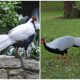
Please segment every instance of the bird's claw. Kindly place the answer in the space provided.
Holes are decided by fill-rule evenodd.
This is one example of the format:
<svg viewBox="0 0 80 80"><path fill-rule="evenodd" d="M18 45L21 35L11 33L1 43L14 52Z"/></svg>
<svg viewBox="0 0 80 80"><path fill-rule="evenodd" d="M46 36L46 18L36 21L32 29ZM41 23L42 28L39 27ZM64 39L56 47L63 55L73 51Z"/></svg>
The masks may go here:
<svg viewBox="0 0 80 80"><path fill-rule="evenodd" d="M19 55L15 55L15 58L19 58Z"/></svg>

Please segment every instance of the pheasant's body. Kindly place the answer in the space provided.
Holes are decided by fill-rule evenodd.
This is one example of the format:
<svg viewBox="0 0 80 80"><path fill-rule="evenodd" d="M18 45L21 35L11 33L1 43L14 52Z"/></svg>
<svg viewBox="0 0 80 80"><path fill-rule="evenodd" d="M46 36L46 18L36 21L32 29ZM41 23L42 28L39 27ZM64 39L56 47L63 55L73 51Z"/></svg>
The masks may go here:
<svg viewBox="0 0 80 80"><path fill-rule="evenodd" d="M17 41L21 41L25 40L30 36L36 33L35 32L35 31L33 23L30 21L31 19L27 22L28 23L22 24L14 28L10 31L8 35L9 35L10 38L17 42Z"/></svg>
<svg viewBox="0 0 80 80"><path fill-rule="evenodd" d="M0 52L7 48L9 46L13 44L13 45L19 47L17 46L21 47L25 47L27 50L27 48L33 39L33 37L35 33L35 28L38 27L33 25L37 23L35 21L37 20L34 16L31 18L24 24L19 25L11 30L10 30L8 34L4 35L0 35L0 45L1 43L0 48ZM34 22L35 22L35 23L34 24ZM17 49L18 51L18 48Z"/></svg>
<svg viewBox="0 0 80 80"><path fill-rule="evenodd" d="M50 47L52 49L60 49L58 50L62 51L69 48L73 46L74 42L74 38L71 36L64 36L59 38L58 38L49 43L46 43L46 46Z"/></svg>
<svg viewBox="0 0 80 80"><path fill-rule="evenodd" d="M45 50L49 50L47 51L58 54L64 55L65 52L67 55L67 49L68 49L74 45L74 37L70 36L64 36L59 38L58 38L54 40L49 43L46 43L44 39L42 40L45 48L47 49Z"/></svg>
<svg viewBox="0 0 80 80"><path fill-rule="evenodd" d="M25 48L26 51L29 45L33 40L34 36L34 34L30 36L29 37L29 38L25 40L21 41L19 41L13 44L12 46L16 47L14 48L18 47L19 48L20 47Z"/></svg>

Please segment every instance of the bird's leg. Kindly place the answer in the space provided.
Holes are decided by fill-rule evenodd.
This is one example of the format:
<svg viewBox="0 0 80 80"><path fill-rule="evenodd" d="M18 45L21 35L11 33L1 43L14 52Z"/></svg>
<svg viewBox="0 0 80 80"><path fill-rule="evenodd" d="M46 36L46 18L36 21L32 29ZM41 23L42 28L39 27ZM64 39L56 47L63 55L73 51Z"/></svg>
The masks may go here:
<svg viewBox="0 0 80 80"><path fill-rule="evenodd" d="M68 54L67 56L68 53L66 48L65 56L66 54L66 58L68 58Z"/></svg>
<svg viewBox="0 0 80 80"><path fill-rule="evenodd" d="M62 59L62 56L64 55L61 55L57 56L57 59Z"/></svg>
<svg viewBox="0 0 80 80"><path fill-rule="evenodd" d="M65 53L63 54L59 55L61 56L57 56L57 59L66 59L67 57L67 53Z"/></svg>
<svg viewBox="0 0 80 80"><path fill-rule="evenodd" d="M62 59L66 59L67 57L67 49L66 49L62 57L64 58Z"/></svg>
<svg viewBox="0 0 80 80"><path fill-rule="evenodd" d="M64 53L64 55L62 55L62 59L66 59L67 57L67 53Z"/></svg>
<svg viewBox="0 0 80 80"><path fill-rule="evenodd" d="M16 47L16 53L15 57L18 58L19 56L18 51L18 47Z"/></svg>
<svg viewBox="0 0 80 80"><path fill-rule="evenodd" d="M66 52L65 54L65 58L68 58L68 56Z"/></svg>
<svg viewBox="0 0 80 80"><path fill-rule="evenodd" d="M25 49L25 56L27 60L29 58L28 53Z"/></svg>

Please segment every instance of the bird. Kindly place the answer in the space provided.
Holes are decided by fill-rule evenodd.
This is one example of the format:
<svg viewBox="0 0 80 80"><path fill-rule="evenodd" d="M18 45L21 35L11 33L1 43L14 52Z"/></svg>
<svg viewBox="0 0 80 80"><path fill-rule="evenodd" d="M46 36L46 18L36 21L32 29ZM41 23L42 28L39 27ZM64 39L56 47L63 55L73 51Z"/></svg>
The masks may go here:
<svg viewBox="0 0 80 80"><path fill-rule="evenodd" d="M15 27L15 28L12 29L8 32L8 34L3 34L3 35L0 35L0 43L1 45L0 45L0 53L2 50L6 49L8 46L13 45L15 46L16 44L18 44L19 41L24 41L27 40L28 42L29 42L28 44L31 42L32 39L33 39L33 35L35 35L35 28L36 28L36 26L34 26L36 23L34 23L37 20L35 16L32 16L25 24L22 24ZM29 39L30 41L28 41ZM30 38L32 38L30 39ZM25 42L24 42L25 43ZM15 45L14 44L15 44Z"/></svg>
<svg viewBox="0 0 80 80"><path fill-rule="evenodd" d="M70 36L63 36L58 38L56 39L55 39L52 41L48 43L46 42L44 38L41 38L41 43L44 45L45 49L52 53L59 54L64 58L65 56L63 55L67 55L68 51L67 51L70 47L74 46L75 42L74 37ZM76 46L76 45L75 44L75 46Z"/></svg>
<svg viewBox="0 0 80 80"><path fill-rule="evenodd" d="M15 56L17 59L19 55L18 51L21 46L21 48L24 48L25 51L24 56L25 56L25 58L29 58L29 56L28 56L28 52L27 52L28 48L31 42L33 41L33 38L34 38L35 34L32 35L31 36L29 36L29 38L25 40L22 41L19 41L11 45L16 49L16 55ZM19 24L23 24L26 23L30 19L30 17L26 16L25 17L21 18L21 20L20 21ZM33 23L34 24L34 23ZM35 26L35 25L34 26Z"/></svg>
<svg viewBox="0 0 80 80"><path fill-rule="evenodd" d="M18 52L18 48L21 47L25 49L26 58L29 58L28 53L28 51L27 51L30 44L32 42L35 35L34 34L32 35L27 39L22 41L19 41L13 44L12 46L15 48L16 48L16 57L18 57L19 53ZM37 20L36 19L34 23L33 21L34 27L37 26L38 26L36 29L36 32L38 28L39 30L38 20L39 20L39 8L35 8L34 11L33 11L31 16L33 17L34 16L35 16ZM22 18L21 19L19 23L20 24L26 23L30 18L30 17L26 16Z"/></svg>

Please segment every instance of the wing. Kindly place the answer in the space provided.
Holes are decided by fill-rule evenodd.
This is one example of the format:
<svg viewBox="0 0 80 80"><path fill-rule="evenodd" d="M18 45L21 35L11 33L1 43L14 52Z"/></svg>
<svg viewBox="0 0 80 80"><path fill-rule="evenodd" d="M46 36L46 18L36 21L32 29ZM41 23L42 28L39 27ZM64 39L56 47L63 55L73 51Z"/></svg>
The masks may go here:
<svg viewBox="0 0 80 80"><path fill-rule="evenodd" d="M49 43L46 44L51 48L56 49L58 49L62 51L71 47L72 45L73 47L74 42L74 38L69 36L64 37L58 38L53 41Z"/></svg>
<svg viewBox="0 0 80 80"><path fill-rule="evenodd" d="M31 35L36 33L35 32L34 25L31 23L27 23L29 24L23 24L18 26L10 31L8 35L14 40L19 41L26 39Z"/></svg>

